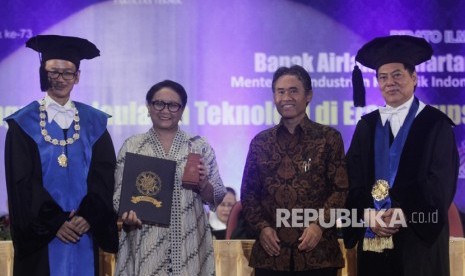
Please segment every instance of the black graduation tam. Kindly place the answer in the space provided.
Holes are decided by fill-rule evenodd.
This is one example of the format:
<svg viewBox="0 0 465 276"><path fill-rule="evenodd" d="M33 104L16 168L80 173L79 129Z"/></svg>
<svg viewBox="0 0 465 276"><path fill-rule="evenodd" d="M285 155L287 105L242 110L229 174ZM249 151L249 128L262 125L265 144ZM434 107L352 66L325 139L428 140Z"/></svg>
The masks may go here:
<svg viewBox="0 0 465 276"><path fill-rule="evenodd" d="M31 38L26 42L26 47L30 48L40 53L41 53L41 63L51 59L57 59L66 60L72 62L79 68L80 60L85 59L91 59L100 55L100 52L94 44L87 40L82 38L76 37L53 35L38 35Z"/></svg>
<svg viewBox="0 0 465 276"><path fill-rule="evenodd" d="M422 63L430 59L433 53L433 50L430 44L423 38L405 35L394 35L392 36L378 37L365 44L358 52L354 60L371 69L378 70L380 66L389 63L405 63L414 66ZM363 84L363 79L360 71L357 66L355 66L352 77L354 93L354 106L365 106L365 88L359 84Z"/></svg>
<svg viewBox="0 0 465 276"><path fill-rule="evenodd" d="M423 63L431 58L433 50L430 44L423 38L405 35L392 35L394 36L379 37L372 40L364 45L357 53L355 60L365 66L376 70L381 66L388 63L392 63L396 62L401 63L406 63L414 66Z"/></svg>

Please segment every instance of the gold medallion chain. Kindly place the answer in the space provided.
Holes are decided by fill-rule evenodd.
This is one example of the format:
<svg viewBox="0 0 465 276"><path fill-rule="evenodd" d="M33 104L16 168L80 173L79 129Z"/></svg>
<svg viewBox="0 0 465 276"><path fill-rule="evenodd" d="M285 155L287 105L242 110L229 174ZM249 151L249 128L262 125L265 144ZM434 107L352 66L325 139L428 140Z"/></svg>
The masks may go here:
<svg viewBox="0 0 465 276"><path fill-rule="evenodd" d="M46 129L46 116L45 99L42 99L39 106L40 114L40 125L41 133L45 141L57 146L62 146L62 152L58 158L58 164L62 167L67 167L68 161L64 148L66 145L70 145L80 138L80 127L79 122L80 120L78 110L75 108L74 103L71 102L71 105L74 110L74 119L73 117L74 124L74 128L75 132L72 137L65 139L60 139L52 138L48 133Z"/></svg>

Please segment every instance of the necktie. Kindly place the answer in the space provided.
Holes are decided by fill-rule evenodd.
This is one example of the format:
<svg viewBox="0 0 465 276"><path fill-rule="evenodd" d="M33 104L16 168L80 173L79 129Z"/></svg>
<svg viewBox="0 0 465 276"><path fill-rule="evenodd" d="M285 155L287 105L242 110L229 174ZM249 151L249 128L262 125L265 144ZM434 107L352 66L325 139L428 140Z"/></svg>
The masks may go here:
<svg viewBox="0 0 465 276"><path fill-rule="evenodd" d="M389 132L389 146L391 146L393 142L394 138L394 137L391 126L389 119L388 121L386 121L385 127L387 127Z"/></svg>

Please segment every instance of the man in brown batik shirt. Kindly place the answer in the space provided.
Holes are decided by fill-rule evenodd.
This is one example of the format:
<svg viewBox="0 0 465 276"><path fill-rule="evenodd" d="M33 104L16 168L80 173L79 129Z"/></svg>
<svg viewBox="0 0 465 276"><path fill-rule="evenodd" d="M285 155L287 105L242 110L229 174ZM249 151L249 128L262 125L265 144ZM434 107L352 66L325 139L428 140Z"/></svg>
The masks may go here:
<svg viewBox="0 0 465 276"><path fill-rule="evenodd" d="M278 111L282 117L279 124L258 134L251 142L244 171L241 192L244 215L248 228L257 238L251 254L250 265L255 268L255 275L337 275L337 269L345 266L337 239L335 217L330 218L330 209L343 208L345 201L348 185L346 170L344 148L340 133L335 129L311 121L306 114L306 109L313 96L310 77L307 71L300 66L295 65L289 68L283 66L275 72L272 84L274 101ZM303 209L320 213L319 219L305 226ZM283 223L282 212L290 214L287 220L288 224ZM300 217L292 215L293 210L301 213Z"/></svg>

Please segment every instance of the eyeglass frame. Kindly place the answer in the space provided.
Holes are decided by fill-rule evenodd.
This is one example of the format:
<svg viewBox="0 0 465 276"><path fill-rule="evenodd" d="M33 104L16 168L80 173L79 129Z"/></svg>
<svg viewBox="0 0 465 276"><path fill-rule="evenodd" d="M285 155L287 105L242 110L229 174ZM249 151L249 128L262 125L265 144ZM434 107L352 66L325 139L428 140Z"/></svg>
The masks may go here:
<svg viewBox="0 0 465 276"><path fill-rule="evenodd" d="M168 111L174 113L178 112L183 106L184 105L174 102L165 102L160 100L156 100L150 102L151 107L157 111L163 111L167 106ZM163 104L163 107L160 109L154 106L158 103L159 105ZM176 108L176 110L172 110L172 106Z"/></svg>
<svg viewBox="0 0 465 276"><path fill-rule="evenodd" d="M78 71L74 72L73 73L69 72L48 71L46 69L47 75L49 78L54 80L59 78L60 76L65 80L74 80L76 78ZM59 74L55 77L52 77L51 74ZM72 76L71 78L65 77L65 75L68 76Z"/></svg>

